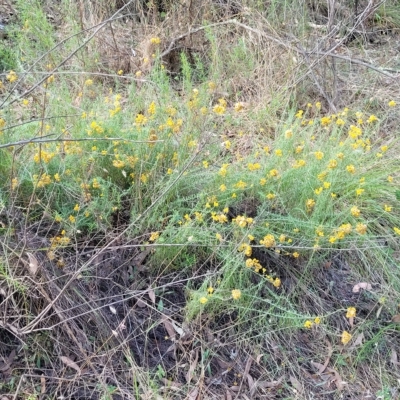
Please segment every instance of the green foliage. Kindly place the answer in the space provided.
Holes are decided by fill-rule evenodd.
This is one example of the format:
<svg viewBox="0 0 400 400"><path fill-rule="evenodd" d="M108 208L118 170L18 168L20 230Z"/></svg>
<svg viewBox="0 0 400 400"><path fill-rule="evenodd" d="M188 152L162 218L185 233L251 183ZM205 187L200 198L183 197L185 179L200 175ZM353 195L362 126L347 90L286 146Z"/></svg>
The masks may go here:
<svg viewBox="0 0 400 400"><path fill-rule="evenodd" d="M6 44L2 41L0 41L0 72L5 72L11 70L15 70L17 67L17 60L14 51Z"/></svg>

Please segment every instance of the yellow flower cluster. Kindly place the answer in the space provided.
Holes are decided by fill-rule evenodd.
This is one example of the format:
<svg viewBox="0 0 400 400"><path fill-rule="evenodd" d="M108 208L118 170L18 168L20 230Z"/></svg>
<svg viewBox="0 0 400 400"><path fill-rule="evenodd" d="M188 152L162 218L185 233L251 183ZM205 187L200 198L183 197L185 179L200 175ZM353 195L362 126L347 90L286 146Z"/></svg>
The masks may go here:
<svg viewBox="0 0 400 400"><path fill-rule="evenodd" d="M17 74L12 70L9 70L11 71L7 74L6 79L11 83L15 82L18 78Z"/></svg>
<svg viewBox="0 0 400 400"><path fill-rule="evenodd" d="M59 247L66 246L70 243L70 238L69 238L66 236L64 230L61 235L56 237L50 238L50 249L53 250Z"/></svg>
<svg viewBox="0 0 400 400"><path fill-rule="evenodd" d="M258 259L254 258L248 258L245 263L246 267L249 268L254 268L255 272L260 272L263 268Z"/></svg>
<svg viewBox="0 0 400 400"><path fill-rule="evenodd" d="M119 113L121 110L121 105L120 103L121 95L117 94L115 97L114 104L114 108L109 110L110 116L112 117Z"/></svg>
<svg viewBox="0 0 400 400"><path fill-rule="evenodd" d="M352 232L352 227L350 223L345 223L347 224L343 224L338 228L337 228L334 234L335 235L330 236L329 241L330 243L334 243L338 240L342 240L343 239ZM363 230L363 226L359 225L358 226L361 232L359 232L360 234Z"/></svg>
<svg viewBox="0 0 400 400"><path fill-rule="evenodd" d="M270 234L269 234L265 236L264 237L261 241L260 239L260 244L264 245L267 248L275 247L276 243L274 235Z"/></svg>
<svg viewBox="0 0 400 400"><path fill-rule="evenodd" d="M254 224L252 223L254 222L253 218L242 216L241 217L240 215L233 219L232 218L232 222L242 228L244 228L248 225Z"/></svg>
<svg viewBox="0 0 400 400"><path fill-rule="evenodd" d="M314 199L307 199L306 202L306 208L308 212L311 212L315 206L316 203Z"/></svg>
<svg viewBox="0 0 400 400"><path fill-rule="evenodd" d="M303 326L308 329L311 329L314 324L317 325L319 325L321 323L321 319L320 317L316 317L313 321L311 320L309 320L305 321L304 325Z"/></svg>
<svg viewBox="0 0 400 400"><path fill-rule="evenodd" d="M250 257L252 253L252 249L250 245L246 243L243 243L239 246L238 250L239 252L243 252L247 257Z"/></svg>
<svg viewBox="0 0 400 400"><path fill-rule="evenodd" d="M157 45L161 43L161 39L158 37L153 37L150 39L150 43L153 44Z"/></svg>
<svg viewBox="0 0 400 400"><path fill-rule="evenodd" d="M35 154L33 158L35 163L43 162L48 164L55 155L55 153L53 152L48 152L42 149L37 153Z"/></svg>
<svg viewBox="0 0 400 400"><path fill-rule="evenodd" d="M96 121L92 121L90 125L90 128L87 132L90 137L93 133L101 134L104 132L104 128L97 122Z"/></svg>
<svg viewBox="0 0 400 400"><path fill-rule="evenodd" d="M160 232L156 231L157 232L153 232L150 234L149 241L152 242L156 241L159 237L160 236Z"/></svg>
<svg viewBox="0 0 400 400"><path fill-rule="evenodd" d="M355 318L356 314L356 308L354 307L348 307L346 315L346 318Z"/></svg>
<svg viewBox="0 0 400 400"><path fill-rule="evenodd" d="M213 220L214 221L219 223L223 223L221 224L228 222L227 214L226 216L224 213L220 213L218 214L212 211L211 216Z"/></svg>
<svg viewBox="0 0 400 400"><path fill-rule="evenodd" d="M45 173L42 173L40 177L37 175L33 175L33 182L37 187L38 188L42 188L52 183L51 177L49 174Z"/></svg>
<svg viewBox="0 0 400 400"><path fill-rule="evenodd" d="M249 163L248 166L249 171L255 171L260 169L261 167L262 166L258 163Z"/></svg>
<svg viewBox="0 0 400 400"><path fill-rule="evenodd" d="M345 345L350 342L350 341L352 337L352 335L348 332L347 331L343 331L341 338L341 341L343 345Z"/></svg>
<svg viewBox="0 0 400 400"><path fill-rule="evenodd" d="M232 297L235 301L236 300L240 299L241 295L241 291L238 289L234 289L233 291L232 289L231 295L232 293Z"/></svg>
<svg viewBox="0 0 400 400"><path fill-rule="evenodd" d="M221 97L218 101L218 104L213 107L213 111L215 114L222 115L226 112L226 108L227 104L226 100L222 98Z"/></svg>

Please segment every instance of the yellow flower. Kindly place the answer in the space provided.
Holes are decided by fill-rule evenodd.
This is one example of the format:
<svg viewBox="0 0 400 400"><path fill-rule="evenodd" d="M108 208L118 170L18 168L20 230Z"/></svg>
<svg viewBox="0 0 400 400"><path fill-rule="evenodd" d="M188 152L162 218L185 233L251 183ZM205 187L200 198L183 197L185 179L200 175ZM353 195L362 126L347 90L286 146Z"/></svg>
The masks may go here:
<svg viewBox="0 0 400 400"><path fill-rule="evenodd" d="M322 109L321 108L321 102L316 102L315 105L318 110Z"/></svg>
<svg viewBox="0 0 400 400"><path fill-rule="evenodd" d="M279 288L281 285L281 280L279 278L275 278L272 283L274 287Z"/></svg>
<svg viewBox="0 0 400 400"><path fill-rule="evenodd" d="M355 231L356 229L357 233L361 234L361 235L365 234L367 230L367 226L366 224L358 223L356 226Z"/></svg>
<svg viewBox="0 0 400 400"><path fill-rule="evenodd" d="M359 188L355 190L356 194L356 196L361 196L365 190L361 188Z"/></svg>
<svg viewBox="0 0 400 400"><path fill-rule="evenodd" d="M238 226L242 228L246 227L247 223L247 221L246 217L242 216L238 215L240 216L238 216L232 220L232 222L237 224Z"/></svg>
<svg viewBox="0 0 400 400"><path fill-rule="evenodd" d="M363 134L361 128L357 127L358 126L351 125L349 129L348 134L352 139L356 139Z"/></svg>
<svg viewBox="0 0 400 400"><path fill-rule="evenodd" d="M99 189L101 186L97 179L95 178L94 178L92 183L92 187L95 189Z"/></svg>
<svg viewBox="0 0 400 400"><path fill-rule="evenodd" d="M283 154L281 149L279 149L275 150L275 152L276 156L281 157L282 155Z"/></svg>
<svg viewBox="0 0 400 400"><path fill-rule="evenodd" d="M341 341L343 345L345 345L350 342L350 341L352 337L352 335L348 332L347 331L343 331L341 338Z"/></svg>
<svg viewBox="0 0 400 400"><path fill-rule="evenodd" d="M217 104L217 105L213 107L213 112L219 115L223 115L225 113L226 109L226 107L220 104Z"/></svg>
<svg viewBox="0 0 400 400"><path fill-rule="evenodd" d="M209 166L208 160L207 162L206 160L202 162L204 168L207 169Z"/></svg>
<svg viewBox="0 0 400 400"><path fill-rule="evenodd" d="M93 84L93 80L91 79L87 79L84 83L85 86L91 86Z"/></svg>
<svg viewBox="0 0 400 400"><path fill-rule="evenodd" d="M280 174L279 173L277 169L271 169L269 173L270 176L272 177L276 177Z"/></svg>
<svg viewBox="0 0 400 400"><path fill-rule="evenodd" d="M147 122L147 118L142 114L141 113L137 114L137 115L135 119L135 123L138 125L143 125Z"/></svg>
<svg viewBox="0 0 400 400"><path fill-rule="evenodd" d="M117 71L118 76L119 75L122 75L123 74L123 70L121 69Z"/></svg>
<svg viewBox="0 0 400 400"><path fill-rule="evenodd" d="M388 106L391 107L395 107L396 106L396 102L393 100L392 100L388 102Z"/></svg>
<svg viewBox="0 0 400 400"><path fill-rule="evenodd" d="M242 252L248 257L250 257L252 253L252 249L251 246L245 243L244 243L239 246L238 251Z"/></svg>
<svg viewBox="0 0 400 400"><path fill-rule="evenodd" d="M391 212L392 210L392 206L390 206L386 204L384 204L384 211L387 212Z"/></svg>
<svg viewBox="0 0 400 400"><path fill-rule="evenodd" d="M314 192L316 195L320 195L322 193L323 189L323 187L320 187L316 189L315 188Z"/></svg>
<svg viewBox="0 0 400 400"><path fill-rule="evenodd" d="M7 80L11 83L15 82L18 78L17 74L13 71L11 69L9 73L6 77Z"/></svg>
<svg viewBox="0 0 400 400"><path fill-rule="evenodd" d="M394 227L393 229L396 234L400 236L400 229L398 227Z"/></svg>
<svg viewBox="0 0 400 400"><path fill-rule="evenodd" d="M276 195L272 193L268 193L266 196L267 199L270 200L274 199L276 196Z"/></svg>
<svg viewBox="0 0 400 400"><path fill-rule="evenodd" d="M239 189L243 189L246 188L247 184L243 181L241 180L234 185L234 186Z"/></svg>
<svg viewBox="0 0 400 400"><path fill-rule="evenodd" d="M148 182L149 178L149 174L147 173L142 173L140 176L140 181L144 184L146 184Z"/></svg>
<svg viewBox="0 0 400 400"><path fill-rule="evenodd" d="M68 218L71 223L75 223L76 222L76 218L72 215L71 214Z"/></svg>
<svg viewBox="0 0 400 400"><path fill-rule="evenodd" d="M370 116L367 121L368 123L372 123L379 120L378 119L375 115L370 115Z"/></svg>
<svg viewBox="0 0 400 400"><path fill-rule="evenodd" d="M248 169L251 171L255 171L260 169L261 167L262 166L258 163L249 163L248 165Z"/></svg>
<svg viewBox="0 0 400 400"><path fill-rule="evenodd" d="M267 183L267 180L265 178L261 178L259 182L260 185L263 186Z"/></svg>
<svg viewBox="0 0 400 400"><path fill-rule="evenodd" d="M346 123L345 122L343 119L339 118L336 120L336 124L339 126L342 126Z"/></svg>
<svg viewBox="0 0 400 400"><path fill-rule="evenodd" d="M213 291L214 293L214 288L210 286L211 287L208 287L207 291L209 295L212 295Z"/></svg>
<svg viewBox="0 0 400 400"><path fill-rule="evenodd" d="M201 297L199 301L200 301L201 304L203 304L207 303L208 299L205 297Z"/></svg>
<svg viewBox="0 0 400 400"><path fill-rule="evenodd" d="M48 84L53 82L55 78L54 75L50 75L47 79L46 81Z"/></svg>
<svg viewBox="0 0 400 400"><path fill-rule="evenodd" d="M326 117L322 117L321 120L321 125L324 126L328 126L331 122L331 118L328 116L324 116Z"/></svg>
<svg viewBox="0 0 400 400"><path fill-rule="evenodd" d="M350 223L346 223L348 224L343 224L339 227L338 231L339 235L341 232L343 235L346 234L350 234L352 230L352 227ZM340 238L342 238L341 236Z"/></svg>
<svg viewBox="0 0 400 400"><path fill-rule="evenodd" d="M324 153L320 151L318 151L314 153L315 156L317 160L321 160L324 156Z"/></svg>
<svg viewBox="0 0 400 400"><path fill-rule="evenodd" d="M229 140L225 140L227 141L223 142L224 147L228 150L231 148L231 142Z"/></svg>
<svg viewBox="0 0 400 400"><path fill-rule="evenodd" d="M292 137L293 133L291 130L287 130L285 133L285 138L288 139Z"/></svg>
<svg viewBox="0 0 400 400"><path fill-rule="evenodd" d="M11 182L11 189L14 190L16 189L19 183L17 178L13 178Z"/></svg>
<svg viewBox="0 0 400 400"><path fill-rule="evenodd" d="M348 307L346 315L346 318L355 318L356 314L356 308L354 307Z"/></svg>
<svg viewBox="0 0 400 400"><path fill-rule="evenodd" d="M353 206L351 209L351 214L355 217L359 217L360 215L360 211L357 206Z"/></svg>
<svg viewBox="0 0 400 400"><path fill-rule="evenodd" d="M308 199L306 202L306 207L308 211L311 211L314 207L316 203L314 199Z"/></svg>
<svg viewBox="0 0 400 400"><path fill-rule="evenodd" d="M221 192L227 191L226 190L227 188L225 184L221 184L219 188Z"/></svg>
<svg viewBox="0 0 400 400"><path fill-rule="evenodd" d="M303 326L308 329L311 329L312 325L313 327L313 322L309 320L305 321L305 322Z"/></svg>
<svg viewBox="0 0 400 400"><path fill-rule="evenodd" d="M158 37L153 37L150 39L150 43L154 44L158 44L157 45L161 43L161 39Z"/></svg>
<svg viewBox="0 0 400 400"><path fill-rule="evenodd" d="M302 159L298 159L300 160L296 160L295 165L294 163L293 168L300 168L306 165L306 161Z"/></svg>
<svg viewBox="0 0 400 400"><path fill-rule="evenodd" d="M304 111L303 110L299 110L295 115L295 117L301 119L303 116Z"/></svg>
<svg viewBox="0 0 400 400"><path fill-rule="evenodd" d="M298 154L299 154L303 151L304 147L305 146L300 145L295 148L295 153Z"/></svg>
<svg viewBox="0 0 400 400"><path fill-rule="evenodd" d="M234 289L233 291L232 289L231 295L232 293L232 297L235 301L236 300L240 299L241 295L241 291L238 289Z"/></svg>
<svg viewBox="0 0 400 400"><path fill-rule="evenodd" d="M117 160L113 160L113 166L117 168L122 168L126 165L125 164L122 160L115 159Z"/></svg>
<svg viewBox="0 0 400 400"><path fill-rule="evenodd" d="M159 237L160 236L160 232L156 231L157 232L152 232L150 236L149 241L152 242L156 241Z"/></svg>
<svg viewBox="0 0 400 400"><path fill-rule="evenodd" d="M297 252L295 252L291 255L295 258L299 258L300 254Z"/></svg>
<svg viewBox="0 0 400 400"><path fill-rule="evenodd" d="M216 233L216 236L215 234L217 241L218 239L221 243L223 240L222 235L220 233Z"/></svg>
<svg viewBox="0 0 400 400"><path fill-rule="evenodd" d="M215 90L217 86L214 82L210 81L208 84L209 91L210 90L212 91Z"/></svg>
<svg viewBox="0 0 400 400"><path fill-rule="evenodd" d="M80 208L79 204L76 204L74 207L74 211L77 212L81 209Z"/></svg>
<svg viewBox="0 0 400 400"><path fill-rule="evenodd" d="M387 151L388 150L388 146L387 145L383 145L382 147L381 145L381 150L383 153Z"/></svg>
<svg viewBox="0 0 400 400"><path fill-rule="evenodd" d="M223 177L225 177L227 173L227 167L230 165L228 164L223 164L219 172L219 175Z"/></svg>
<svg viewBox="0 0 400 400"><path fill-rule="evenodd" d="M333 159L331 159L328 164L328 168L333 169L337 167L337 160Z"/></svg>
<svg viewBox="0 0 400 400"><path fill-rule="evenodd" d="M248 258L245 263L246 267L249 268L250 268L254 266L254 259Z"/></svg>
<svg viewBox="0 0 400 400"><path fill-rule="evenodd" d="M260 244L261 244L268 248L275 246L276 243L275 240L274 236L272 234L268 234L262 239L264 240L260 240Z"/></svg>
<svg viewBox="0 0 400 400"><path fill-rule="evenodd" d="M320 317L316 317L314 320L314 323L318 325L321 323L321 318Z"/></svg>

